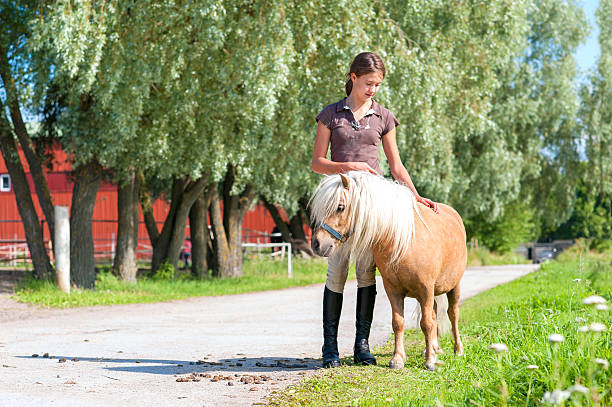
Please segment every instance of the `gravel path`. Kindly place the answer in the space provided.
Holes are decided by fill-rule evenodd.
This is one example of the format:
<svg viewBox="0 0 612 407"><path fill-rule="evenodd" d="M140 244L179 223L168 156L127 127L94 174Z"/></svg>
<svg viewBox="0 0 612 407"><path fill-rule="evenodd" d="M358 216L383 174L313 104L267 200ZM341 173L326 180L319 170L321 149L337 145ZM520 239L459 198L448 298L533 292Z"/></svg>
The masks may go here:
<svg viewBox="0 0 612 407"><path fill-rule="evenodd" d="M323 285L221 297L205 297L173 302L56 310L42 309L16 303L5 294L0 295L0 404L4 406L141 406L233 406L265 403L265 396L317 371L320 364L319 358L322 341L321 314ZM462 281L462 297L465 298L533 271L536 265L469 268ZM354 331L355 285L354 280L346 285L339 341L341 354L351 354ZM379 279L371 344L383 344L390 335L391 310ZM415 302L406 298L406 318L411 317Z"/></svg>

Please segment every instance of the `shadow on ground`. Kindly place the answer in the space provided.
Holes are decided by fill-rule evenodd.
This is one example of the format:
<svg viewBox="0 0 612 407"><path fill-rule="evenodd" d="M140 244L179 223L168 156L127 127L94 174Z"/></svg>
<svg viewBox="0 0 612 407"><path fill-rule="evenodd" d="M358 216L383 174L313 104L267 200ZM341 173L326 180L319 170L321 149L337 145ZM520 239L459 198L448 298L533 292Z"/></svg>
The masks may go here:
<svg viewBox="0 0 612 407"><path fill-rule="evenodd" d="M101 358L83 357L72 355L55 355L49 358L37 357L43 363L66 363L70 364L87 362L104 363L103 370L166 375L184 374L196 372L200 373L213 372L242 372L263 373L318 370L321 366L320 359L305 358L260 357L256 358L239 357L214 361L203 360L191 361L152 359ZM32 356L18 356L24 358L32 359ZM129 364L129 366L120 366L120 364Z"/></svg>

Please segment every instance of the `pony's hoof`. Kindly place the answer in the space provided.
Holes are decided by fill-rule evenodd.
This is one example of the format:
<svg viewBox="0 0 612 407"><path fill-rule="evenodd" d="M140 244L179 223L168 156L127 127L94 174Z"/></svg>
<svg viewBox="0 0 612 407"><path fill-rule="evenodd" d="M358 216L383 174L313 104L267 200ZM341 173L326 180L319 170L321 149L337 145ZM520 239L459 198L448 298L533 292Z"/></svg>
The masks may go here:
<svg viewBox="0 0 612 407"><path fill-rule="evenodd" d="M391 360L389 364L390 369L401 369L404 367L404 363L402 361L392 360Z"/></svg>
<svg viewBox="0 0 612 407"><path fill-rule="evenodd" d="M430 371L435 371L436 367L436 366L435 362L426 362L425 364L425 368Z"/></svg>

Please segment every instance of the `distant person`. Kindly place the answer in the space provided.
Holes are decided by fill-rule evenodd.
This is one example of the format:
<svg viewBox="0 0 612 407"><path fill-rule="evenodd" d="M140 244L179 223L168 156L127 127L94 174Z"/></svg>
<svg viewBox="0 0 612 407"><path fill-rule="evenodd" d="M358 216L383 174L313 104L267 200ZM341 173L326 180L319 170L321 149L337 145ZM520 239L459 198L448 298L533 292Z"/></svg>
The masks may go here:
<svg viewBox="0 0 612 407"><path fill-rule="evenodd" d="M184 263L184 268L187 268L186 269L190 267L190 263L189 263L191 255L192 244L190 240L190 237L187 237L184 241L183 243L182 250L181 254L182 260Z"/></svg>
<svg viewBox="0 0 612 407"><path fill-rule="evenodd" d="M372 99L377 92L385 76L385 67L381 58L372 52L365 52L356 56L351 65L345 87L347 97L325 107L316 117L317 129L312 161L312 168L314 172L322 174L337 174L352 171L364 171L374 174L383 175L379 163L379 147L381 142L392 174L395 179L412 190L417 201L431 208L438 214L438 204L428 199L421 197L416 190L408 173L401 161L396 141L396 127L399 123L392 113ZM342 304L344 286L348 275L349 259L338 252L332 254L328 260L328 271L323 300L323 322L324 342L322 350L323 356L323 367L331 367L340 366L337 344L337 333ZM369 365L376 365L376 360L370 352L368 343L376 293L376 282L375 278L376 264L356 264L356 274L358 285L356 319L356 335L354 347L354 362ZM331 160L326 157L331 144Z"/></svg>

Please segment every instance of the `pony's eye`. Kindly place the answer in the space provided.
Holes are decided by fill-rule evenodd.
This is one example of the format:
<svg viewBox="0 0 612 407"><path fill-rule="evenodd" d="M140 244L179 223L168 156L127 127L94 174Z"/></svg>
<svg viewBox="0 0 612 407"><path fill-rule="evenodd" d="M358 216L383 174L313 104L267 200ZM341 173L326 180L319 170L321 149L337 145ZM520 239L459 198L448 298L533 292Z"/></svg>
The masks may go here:
<svg viewBox="0 0 612 407"><path fill-rule="evenodd" d="M337 209L338 212L343 212L345 208L345 205L341 204L340 204Z"/></svg>

